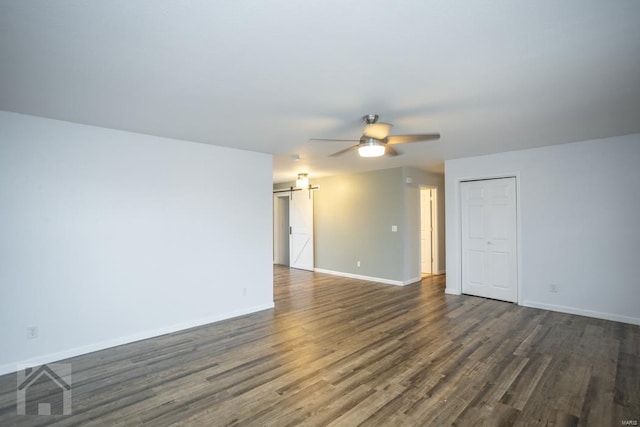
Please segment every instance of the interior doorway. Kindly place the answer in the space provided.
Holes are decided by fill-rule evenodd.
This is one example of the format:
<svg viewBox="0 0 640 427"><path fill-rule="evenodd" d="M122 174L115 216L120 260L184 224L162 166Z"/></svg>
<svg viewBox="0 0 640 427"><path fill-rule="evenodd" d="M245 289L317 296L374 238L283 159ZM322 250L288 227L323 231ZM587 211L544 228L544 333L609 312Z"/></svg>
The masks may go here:
<svg viewBox="0 0 640 427"><path fill-rule="evenodd" d="M274 195L274 248L273 250L274 254L274 264L289 266L290 259L289 250L289 229L290 225L289 212L289 194L283 194L281 195Z"/></svg>
<svg viewBox="0 0 640 427"><path fill-rule="evenodd" d="M294 268L314 271L313 191L291 190L293 191L274 194L273 237L273 263Z"/></svg>
<svg viewBox="0 0 640 427"><path fill-rule="evenodd" d="M437 187L420 187L420 212L421 234L420 238L421 258L421 271L423 276L428 275L439 274L438 263L438 255L437 196Z"/></svg>

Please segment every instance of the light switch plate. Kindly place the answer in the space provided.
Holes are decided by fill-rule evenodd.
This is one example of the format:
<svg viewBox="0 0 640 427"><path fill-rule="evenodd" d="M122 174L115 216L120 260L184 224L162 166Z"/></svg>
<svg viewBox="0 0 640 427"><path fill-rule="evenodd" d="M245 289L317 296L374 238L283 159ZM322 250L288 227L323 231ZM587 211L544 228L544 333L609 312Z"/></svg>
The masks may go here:
<svg viewBox="0 0 640 427"><path fill-rule="evenodd" d="M397 232L398 230L398 229L397 225L392 225L391 230L393 232Z"/></svg>

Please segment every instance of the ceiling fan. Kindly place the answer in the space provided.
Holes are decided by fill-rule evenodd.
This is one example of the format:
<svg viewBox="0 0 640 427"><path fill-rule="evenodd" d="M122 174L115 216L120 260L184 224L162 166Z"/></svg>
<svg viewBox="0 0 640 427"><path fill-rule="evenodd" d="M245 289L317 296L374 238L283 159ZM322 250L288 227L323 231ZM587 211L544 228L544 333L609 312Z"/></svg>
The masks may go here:
<svg viewBox="0 0 640 427"><path fill-rule="evenodd" d="M385 154L389 156L395 156L401 154L393 148L392 145L417 142L423 141L436 140L440 138L440 133L426 134L394 135L388 135L393 125L388 123L378 123L378 114L370 114L362 117L366 125L363 133L359 140L330 139L312 138L309 141L333 141L358 142L358 144L332 154L328 157L335 157L351 151L357 150L361 157L377 157Z"/></svg>

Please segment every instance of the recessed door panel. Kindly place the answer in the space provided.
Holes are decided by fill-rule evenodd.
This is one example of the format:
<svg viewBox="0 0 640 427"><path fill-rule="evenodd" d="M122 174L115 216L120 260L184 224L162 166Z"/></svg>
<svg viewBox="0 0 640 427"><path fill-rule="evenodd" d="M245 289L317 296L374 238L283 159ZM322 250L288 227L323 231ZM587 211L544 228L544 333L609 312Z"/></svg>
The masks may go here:
<svg viewBox="0 0 640 427"><path fill-rule="evenodd" d="M485 239L485 223L484 206L470 205L469 207L470 213L468 217L468 237L471 239Z"/></svg>
<svg viewBox="0 0 640 427"><path fill-rule="evenodd" d="M485 282L485 265L486 261L485 259L486 255L484 251L469 251L468 258L469 281L474 284L482 286Z"/></svg>
<svg viewBox="0 0 640 427"><path fill-rule="evenodd" d="M514 190L508 182L502 183L497 182L488 189L490 199L494 202L497 203L501 201L509 203L512 195L512 191Z"/></svg>
<svg viewBox="0 0 640 427"><path fill-rule="evenodd" d="M480 202L481 203L484 201L485 197L485 188L481 187L474 186L474 187L469 188L468 192L466 196L468 203Z"/></svg>
<svg viewBox="0 0 640 427"><path fill-rule="evenodd" d="M510 222L513 208L511 205L493 205L487 207L488 214L486 220L488 232L488 237L489 241L506 240L510 238L509 235L512 227Z"/></svg>
<svg viewBox="0 0 640 427"><path fill-rule="evenodd" d="M490 286L504 289L508 289L510 285L509 275L510 265L510 254L503 252L490 252L488 258L488 263L490 270Z"/></svg>

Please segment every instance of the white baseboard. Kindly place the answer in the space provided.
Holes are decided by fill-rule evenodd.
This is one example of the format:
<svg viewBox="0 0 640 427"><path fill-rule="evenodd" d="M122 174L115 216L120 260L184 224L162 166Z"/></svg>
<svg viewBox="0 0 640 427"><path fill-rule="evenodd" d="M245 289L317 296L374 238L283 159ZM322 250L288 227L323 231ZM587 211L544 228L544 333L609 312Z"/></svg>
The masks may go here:
<svg viewBox="0 0 640 427"><path fill-rule="evenodd" d="M458 290L454 288L445 288L445 294L456 295L461 295L461 292Z"/></svg>
<svg viewBox="0 0 640 427"><path fill-rule="evenodd" d="M186 322L166 327L145 331L130 335L87 345L44 355L8 364L0 365L0 375L16 372L19 367L23 368L33 366L38 366L89 353L121 345L156 337L167 334L232 318L268 309L274 308L274 303L270 303L251 307L220 314L196 320Z"/></svg>
<svg viewBox="0 0 640 427"><path fill-rule="evenodd" d="M417 282L421 280L421 277L418 277L404 281L393 280L355 274L335 271L317 268L315 268L314 271L320 273L350 278L374 282L391 285L402 286Z"/></svg>
<svg viewBox="0 0 640 427"><path fill-rule="evenodd" d="M407 280L403 282L403 285L413 284L414 283L421 282L422 280L422 275L415 277L411 279Z"/></svg>
<svg viewBox="0 0 640 427"><path fill-rule="evenodd" d="M544 303L528 300L522 302L522 306L547 310L590 317L637 325L640 325L640 318L636 318L632 317L583 309Z"/></svg>

